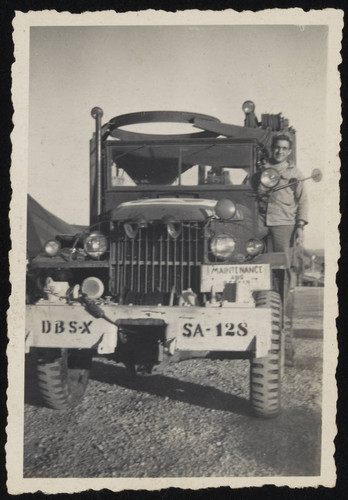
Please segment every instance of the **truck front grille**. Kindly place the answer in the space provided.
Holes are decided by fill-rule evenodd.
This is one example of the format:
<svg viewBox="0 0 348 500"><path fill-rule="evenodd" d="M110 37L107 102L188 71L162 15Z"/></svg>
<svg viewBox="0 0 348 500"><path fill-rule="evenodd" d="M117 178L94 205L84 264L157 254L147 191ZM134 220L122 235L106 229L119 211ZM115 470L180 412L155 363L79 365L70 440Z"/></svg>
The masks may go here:
<svg viewBox="0 0 348 500"><path fill-rule="evenodd" d="M203 257L203 225L196 222L184 223L181 233L177 239L171 238L167 233L165 225L150 225L144 228L140 228L135 238L131 240L125 233L121 225L111 243L111 280L110 287L113 294L120 295L126 290L131 290L140 294L144 294L152 292L170 292L174 289L177 294L184 290L190 288L197 292L199 291L200 267Z"/></svg>

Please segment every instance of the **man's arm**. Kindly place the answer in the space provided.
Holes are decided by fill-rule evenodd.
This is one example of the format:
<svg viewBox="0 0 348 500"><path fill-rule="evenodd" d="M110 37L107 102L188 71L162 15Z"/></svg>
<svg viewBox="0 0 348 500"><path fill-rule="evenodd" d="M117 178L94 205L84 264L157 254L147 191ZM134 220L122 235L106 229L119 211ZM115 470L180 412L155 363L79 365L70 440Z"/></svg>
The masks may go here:
<svg viewBox="0 0 348 500"><path fill-rule="evenodd" d="M298 182L296 188L295 193L295 197L297 205L296 222L296 236L300 244L303 244L304 237L303 236L303 229L306 224L308 224L308 199L306 190L304 182ZM298 179L301 181L303 175L299 175Z"/></svg>
<svg viewBox="0 0 348 500"><path fill-rule="evenodd" d="M296 225L304 225L308 224L308 199L306 189L304 182L301 181L303 177L300 172L297 178L300 182L297 183L295 191L295 200L297 204Z"/></svg>

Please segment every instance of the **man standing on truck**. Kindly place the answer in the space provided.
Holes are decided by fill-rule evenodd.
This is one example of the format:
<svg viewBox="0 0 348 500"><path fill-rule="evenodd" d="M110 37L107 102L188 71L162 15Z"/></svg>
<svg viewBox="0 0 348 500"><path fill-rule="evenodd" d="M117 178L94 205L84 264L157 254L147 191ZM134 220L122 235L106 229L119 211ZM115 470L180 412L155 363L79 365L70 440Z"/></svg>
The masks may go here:
<svg viewBox="0 0 348 500"><path fill-rule="evenodd" d="M296 241L296 239L298 244L302 244L304 239L303 234L304 227L307 223L307 197L303 182L295 182L304 179L300 171L289 158L292 152L292 140L286 135L278 135L273 138L271 151L272 155L268 163L265 164L264 168L274 168L280 175L280 180L277 188L285 186L290 182L290 186L268 192L264 209L265 223L269 230L269 237L274 252L283 252L286 254L289 270L291 266L291 249ZM288 274L287 284L292 287L292 283L289 283L290 275ZM267 194L263 192L260 194Z"/></svg>
<svg viewBox="0 0 348 500"><path fill-rule="evenodd" d="M275 136L272 141L271 158L264 166L264 168L274 168L281 176L276 190L265 192L261 186L259 190L261 195L260 210L263 215L269 231L269 240L274 252L285 252L288 268L285 274L285 281L284 286L285 290L284 303L285 319L285 330L289 338L286 344L286 352L287 364L292 365L294 353L291 343L292 331L293 294L288 292L294 288L296 277L291 268L293 247L297 244L302 245L304 240L303 231L307 221L307 213L308 205L304 182L295 182L303 179L301 172L290 159L292 151L292 141L286 134ZM291 185L282 189L277 189L287 185Z"/></svg>

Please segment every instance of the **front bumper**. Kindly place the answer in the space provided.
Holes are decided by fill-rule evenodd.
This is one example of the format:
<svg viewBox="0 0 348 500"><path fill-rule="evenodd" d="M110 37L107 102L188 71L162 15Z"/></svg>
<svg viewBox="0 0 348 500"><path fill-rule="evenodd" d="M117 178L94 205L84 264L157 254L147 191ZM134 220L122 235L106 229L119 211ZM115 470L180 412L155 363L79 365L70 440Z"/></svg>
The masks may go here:
<svg viewBox="0 0 348 500"><path fill-rule="evenodd" d="M270 348L271 330L271 309L250 307L225 307L135 306L111 304L100 305L106 318L95 318L80 303L66 304L54 303L42 300L39 304L26 306L26 346L27 352L31 347L52 348L82 348L95 349L102 354L113 353L117 346L119 327L135 328L140 332L143 325L164 326L166 339L178 350L185 351L254 351L257 357L265 356Z"/></svg>

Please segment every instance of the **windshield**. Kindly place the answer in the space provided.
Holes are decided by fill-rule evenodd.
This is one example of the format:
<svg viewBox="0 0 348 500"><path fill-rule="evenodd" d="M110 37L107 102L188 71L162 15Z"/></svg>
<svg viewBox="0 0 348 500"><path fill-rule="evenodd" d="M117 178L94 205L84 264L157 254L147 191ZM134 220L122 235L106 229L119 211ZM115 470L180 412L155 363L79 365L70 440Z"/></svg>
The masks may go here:
<svg viewBox="0 0 348 500"><path fill-rule="evenodd" d="M111 188L135 186L194 186L211 184L222 185L242 185L246 183L248 177L251 173L253 154L252 143L241 143L237 144L224 141L210 143L177 144L173 143L139 144L125 144L113 143L108 150L108 183Z"/></svg>

